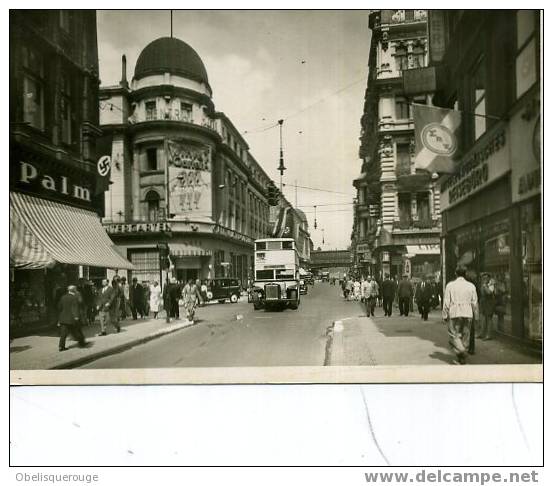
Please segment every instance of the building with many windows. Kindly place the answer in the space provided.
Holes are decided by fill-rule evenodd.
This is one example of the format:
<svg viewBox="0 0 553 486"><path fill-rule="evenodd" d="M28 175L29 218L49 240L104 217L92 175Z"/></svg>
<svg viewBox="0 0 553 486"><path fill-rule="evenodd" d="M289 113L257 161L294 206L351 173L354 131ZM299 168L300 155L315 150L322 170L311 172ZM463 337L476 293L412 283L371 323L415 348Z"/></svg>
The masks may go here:
<svg viewBox="0 0 553 486"><path fill-rule="evenodd" d="M469 276L479 288L483 274L488 273L495 281L493 313L494 327L500 332L540 346L543 334L541 165L540 12L535 10L443 11L430 11L430 51L432 68L441 72L434 101L437 106L462 110L461 153L456 161L454 173L441 176L442 244L445 280L453 279L456 265L463 264L469 269Z"/></svg>
<svg viewBox="0 0 553 486"><path fill-rule="evenodd" d="M28 332L38 326L56 325L57 319L57 301L69 284L77 284L79 278L87 278L99 268L131 268L130 263L118 254L101 224L99 217L103 195L102 180L97 171L96 139L100 133L98 114L98 60L95 10L11 10L10 15L10 165L10 334L15 335Z"/></svg>
<svg viewBox="0 0 553 486"><path fill-rule="evenodd" d="M417 277L440 273L440 194L435 175L414 168L414 128L412 110L412 103L429 104L434 88L412 75L428 65L427 10L380 10L369 13L369 26L372 32L368 63L369 73L362 118L359 155L362 161L361 173L352 183L357 189L352 237L352 249L355 267L359 273L371 274L381 278L386 274L393 276L407 275Z"/></svg>
<svg viewBox="0 0 553 486"><path fill-rule="evenodd" d="M105 197L105 212L104 225L114 242L135 266L129 277L137 277L139 281L164 280L166 275L160 271L158 243L168 243L172 265L170 274L180 280L235 276L245 285L253 267L253 240L270 235L269 208L266 198L266 187L271 180L250 152L247 143L228 117L215 109L207 72L201 59L194 49L180 39L166 37L157 39L146 46L138 57L131 82L127 82L126 63L123 55L121 80L118 85L102 87L100 91L100 119L102 129L107 136L112 165L111 186Z"/></svg>

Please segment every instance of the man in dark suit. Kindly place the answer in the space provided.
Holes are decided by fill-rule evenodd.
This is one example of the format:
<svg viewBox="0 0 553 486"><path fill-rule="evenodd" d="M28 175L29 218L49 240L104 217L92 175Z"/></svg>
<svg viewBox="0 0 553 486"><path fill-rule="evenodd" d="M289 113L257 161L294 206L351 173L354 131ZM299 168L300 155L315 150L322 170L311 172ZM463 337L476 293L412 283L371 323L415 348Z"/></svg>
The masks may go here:
<svg viewBox="0 0 553 486"><path fill-rule="evenodd" d="M415 299L420 313L423 320L426 321L428 320L428 314L430 309L431 303L434 297L434 291L431 279L427 276L418 284L415 293Z"/></svg>
<svg viewBox="0 0 553 486"><path fill-rule="evenodd" d="M59 316L59 323L61 330L59 344L59 351L63 351L67 349L65 345L68 333L70 333L77 341L80 347L86 347L86 342L80 326L81 326L81 303L78 295L76 286L70 285L66 294L62 296L58 304Z"/></svg>
<svg viewBox="0 0 553 486"><path fill-rule="evenodd" d="M385 316L392 316L392 309L393 301L395 297L397 291L397 287L395 281L390 279L389 275L386 273L385 279L382 283L382 295L383 305Z"/></svg>
<svg viewBox="0 0 553 486"><path fill-rule="evenodd" d="M145 305L144 301L145 299L143 286L138 282L137 278L132 278L132 284L130 290L130 302L132 315L134 320L138 319L137 318L137 314L140 314L141 318L144 318L145 311L144 310Z"/></svg>
<svg viewBox="0 0 553 486"><path fill-rule="evenodd" d="M182 293L182 289L181 285L180 285L175 278L171 279L171 284L168 290L169 294L170 302L170 316L178 320L180 319L179 303L179 299L181 299Z"/></svg>
<svg viewBox="0 0 553 486"><path fill-rule="evenodd" d="M102 288L98 293L96 297L96 306L99 313L99 317L101 329L99 336L104 336L107 334L106 329L108 324L113 324L118 332L121 330L118 324L113 322L111 318L112 313L111 311L116 294L115 289L110 285L108 279L102 279Z"/></svg>
<svg viewBox="0 0 553 486"><path fill-rule="evenodd" d="M408 279L408 275L403 275L403 279L399 282L398 287L398 301L399 305L400 315L407 317L409 313L411 301L413 294L413 290L411 282Z"/></svg>

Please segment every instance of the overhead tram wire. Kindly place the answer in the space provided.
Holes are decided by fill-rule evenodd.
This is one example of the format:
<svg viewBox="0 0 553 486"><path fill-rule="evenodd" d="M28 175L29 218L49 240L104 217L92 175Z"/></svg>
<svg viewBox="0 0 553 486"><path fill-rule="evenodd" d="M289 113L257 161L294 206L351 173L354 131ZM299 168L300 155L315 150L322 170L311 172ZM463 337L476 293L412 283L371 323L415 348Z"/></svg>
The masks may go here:
<svg viewBox="0 0 553 486"><path fill-rule="evenodd" d="M289 187L293 188L295 187L316 191L324 192L342 195L346 196L353 197L353 194L349 193L345 193L337 191L334 191L326 189L316 188L307 186L303 186L294 184L290 184L282 183L283 187Z"/></svg>
<svg viewBox="0 0 553 486"><path fill-rule="evenodd" d="M336 95L356 85L362 81L366 81L366 74L364 76L351 83L348 84L324 97L321 98L301 109L281 119L285 121L298 115L308 110L331 97ZM247 130L241 133L246 134L252 134L261 133L269 130L278 126L279 124L278 122L271 125L258 128L258 129Z"/></svg>

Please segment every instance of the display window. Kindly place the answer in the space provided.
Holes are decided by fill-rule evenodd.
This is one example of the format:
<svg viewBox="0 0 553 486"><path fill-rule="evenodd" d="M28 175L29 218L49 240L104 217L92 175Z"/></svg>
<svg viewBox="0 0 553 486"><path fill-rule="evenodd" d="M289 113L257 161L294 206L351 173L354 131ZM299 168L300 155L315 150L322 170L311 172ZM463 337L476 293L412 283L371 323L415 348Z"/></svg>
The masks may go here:
<svg viewBox="0 0 553 486"><path fill-rule="evenodd" d="M449 238L447 251L449 260L448 267L448 275L451 280L456 265L464 265L467 269L467 279L475 285L480 299L480 288L482 284L483 275L488 274L490 278L490 284L493 289L492 316L495 328L500 332L510 334L515 334L513 327L511 303L511 241L509 216L506 212L500 215L469 225L452 233Z"/></svg>
<svg viewBox="0 0 553 486"><path fill-rule="evenodd" d="M542 310L543 306L542 279L542 233L540 201L537 197L534 201L521 205L522 244L523 300L524 332L526 338L533 340L542 340L543 330Z"/></svg>

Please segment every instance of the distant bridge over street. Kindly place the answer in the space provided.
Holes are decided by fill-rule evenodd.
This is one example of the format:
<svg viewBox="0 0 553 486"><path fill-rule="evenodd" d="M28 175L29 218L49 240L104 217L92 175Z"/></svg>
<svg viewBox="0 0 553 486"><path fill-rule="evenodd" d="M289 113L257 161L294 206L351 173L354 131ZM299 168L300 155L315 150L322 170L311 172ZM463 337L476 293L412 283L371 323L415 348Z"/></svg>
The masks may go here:
<svg viewBox="0 0 553 486"><path fill-rule="evenodd" d="M310 265L311 269L328 269L342 267L350 267L352 263L352 253L348 250L330 250L326 251L323 250L319 251L311 251L311 260Z"/></svg>

